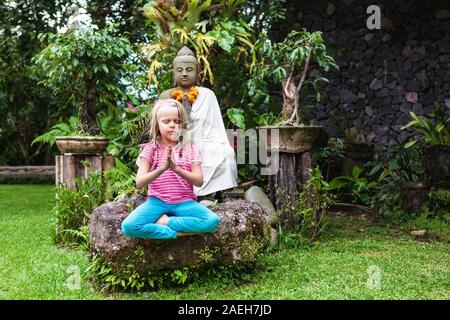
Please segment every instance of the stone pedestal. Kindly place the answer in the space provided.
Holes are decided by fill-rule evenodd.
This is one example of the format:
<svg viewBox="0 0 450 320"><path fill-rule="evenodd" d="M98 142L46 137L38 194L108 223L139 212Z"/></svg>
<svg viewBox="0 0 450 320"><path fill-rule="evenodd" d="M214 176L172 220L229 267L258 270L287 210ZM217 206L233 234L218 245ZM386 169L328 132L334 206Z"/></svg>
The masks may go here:
<svg viewBox="0 0 450 320"><path fill-rule="evenodd" d="M299 193L303 191L303 186L309 178L312 165L312 155L315 150L326 145L328 137L322 127L318 126L302 127L290 126L262 127L259 129L269 129L266 141L262 140L266 145L268 152L272 153L277 152L279 157L272 157L278 159L278 169L275 174L269 176L269 197L279 214L279 222L284 229L293 229L302 221L296 214ZM276 139L273 139L274 134L274 130L278 130Z"/></svg>
<svg viewBox="0 0 450 320"><path fill-rule="evenodd" d="M366 163L372 160L375 152L374 145L363 143L357 144L353 143L348 145L345 156L342 166L342 175L347 175L351 176L354 167L358 166L363 168Z"/></svg>
<svg viewBox="0 0 450 320"><path fill-rule="evenodd" d="M269 176L269 188L270 194L269 196L279 213L279 222L284 229L293 229L295 225L299 224L302 221L296 213L299 194L303 190L303 186L309 178L310 174L309 169L312 169L311 152L296 153L289 153L279 152L279 169L275 175Z"/></svg>
<svg viewBox="0 0 450 320"><path fill-rule="evenodd" d="M56 185L64 184L71 189L76 189L75 178L86 178L90 172L98 171L102 172L114 166L114 158L111 156L104 156L103 153L108 145L109 140L107 137L87 136L65 136L56 138L56 143L59 149L64 154L56 156L55 163L55 181Z"/></svg>
<svg viewBox="0 0 450 320"><path fill-rule="evenodd" d="M77 178L86 178L90 172L98 171L103 172L114 166L114 160L113 156L106 156L95 154L64 154L62 155L56 155L55 178L56 185L64 184L71 189L76 189L75 180ZM83 165L84 162L87 166Z"/></svg>
<svg viewBox="0 0 450 320"><path fill-rule="evenodd" d="M424 181L404 181L401 186L404 196L402 206L403 210L411 213L415 213L420 212L422 206L429 198L428 194L430 189L428 183Z"/></svg>
<svg viewBox="0 0 450 320"><path fill-rule="evenodd" d="M425 147L423 153L423 162L425 170L425 178L429 181L431 186L438 187L450 188L450 146L440 144L436 144Z"/></svg>

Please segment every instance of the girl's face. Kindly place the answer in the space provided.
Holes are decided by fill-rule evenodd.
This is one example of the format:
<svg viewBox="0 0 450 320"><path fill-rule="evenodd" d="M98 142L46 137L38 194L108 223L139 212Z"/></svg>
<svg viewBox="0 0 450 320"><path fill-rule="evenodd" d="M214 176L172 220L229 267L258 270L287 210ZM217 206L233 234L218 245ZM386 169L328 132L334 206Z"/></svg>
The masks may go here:
<svg viewBox="0 0 450 320"><path fill-rule="evenodd" d="M178 112L178 108L174 106L162 106L157 113L157 121L160 134L162 138L165 142L174 142L178 141L178 135L181 128L181 121Z"/></svg>

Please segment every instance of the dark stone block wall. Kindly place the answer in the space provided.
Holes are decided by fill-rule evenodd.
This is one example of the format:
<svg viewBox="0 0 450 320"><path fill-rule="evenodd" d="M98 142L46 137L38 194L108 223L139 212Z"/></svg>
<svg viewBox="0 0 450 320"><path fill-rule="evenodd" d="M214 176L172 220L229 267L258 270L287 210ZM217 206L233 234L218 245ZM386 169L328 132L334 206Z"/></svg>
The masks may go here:
<svg viewBox="0 0 450 320"><path fill-rule="evenodd" d="M421 115L430 113L438 102L450 116L450 1L411 1L401 0L379 1L351 0L329 1L315 0L317 1L287 1L289 23L274 29L275 40L282 39L290 29L282 27L288 25L296 29L305 28L310 31L322 31L329 50L340 66L340 70L331 72L325 75L331 82L322 88L328 96L327 100L316 104L306 112L306 118L324 125L329 133L336 136L342 136L344 128L359 127L368 140L376 144L377 148L384 148L405 136L407 132L399 128L410 120L409 112L413 111ZM366 12L368 5L378 5L381 9L381 29L369 30L366 26L366 20L371 15ZM314 74L316 70L309 71Z"/></svg>

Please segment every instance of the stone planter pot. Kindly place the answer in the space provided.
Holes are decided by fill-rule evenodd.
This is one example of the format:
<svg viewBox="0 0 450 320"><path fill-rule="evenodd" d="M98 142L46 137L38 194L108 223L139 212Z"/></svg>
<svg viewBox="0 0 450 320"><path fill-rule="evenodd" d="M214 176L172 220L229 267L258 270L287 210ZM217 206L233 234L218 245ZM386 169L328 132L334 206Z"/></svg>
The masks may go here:
<svg viewBox="0 0 450 320"><path fill-rule="evenodd" d="M406 181L402 183L401 187L403 191L403 204L402 206L404 211L416 213L420 211L422 204L428 200L429 186L427 182L421 181Z"/></svg>
<svg viewBox="0 0 450 320"><path fill-rule="evenodd" d="M450 187L450 146L446 145L431 145L424 149L423 157L425 172L425 177L432 185L446 187Z"/></svg>
<svg viewBox="0 0 450 320"><path fill-rule="evenodd" d="M365 143L352 143L348 145L346 152L346 156L353 159L358 160L371 160L374 154L374 145L369 144Z"/></svg>
<svg viewBox="0 0 450 320"><path fill-rule="evenodd" d="M297 153L306 152L325 146L329 137L322 126L289 126L286 125L282 126L265 126L256 128L261 132L261 130L267 130L267 140L266 147L268 151L272 152L274 151L290 153ZM278 130L278 141L272 141L272 135L274 134L274 130Z"/></svg>
<svg viewBox="0 0 450 320"><path fill-rule="evenodd" d="M105 137L93 136L61 136L56 138L56 144L58 148L62 153L67 154L101 154L107 147L109 142L109 138Z"/></svg>
<svg viewBox="0 0 450 320"><path fill-rule="evenodd" d="M347 146L347 149L345 155L345 159L343 160L342 169L342 175L351 175L353 168L356 166L363 168L364 164L373 159L374 153L374 146L366 143L352 143Z"/></svg>

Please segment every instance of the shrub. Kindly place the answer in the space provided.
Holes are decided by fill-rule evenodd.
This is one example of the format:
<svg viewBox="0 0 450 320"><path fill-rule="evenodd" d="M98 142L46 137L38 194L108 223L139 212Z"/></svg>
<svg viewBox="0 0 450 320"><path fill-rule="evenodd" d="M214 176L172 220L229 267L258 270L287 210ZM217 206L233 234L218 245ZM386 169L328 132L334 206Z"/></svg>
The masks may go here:
<svg viewBox="0 0 450 320"><path fill-rule="evenodd" d="M370 194L376 186L376 182L370 181L369 182L368 178L362 175L363 170L360 166L355 166L352 171L352 176L340 176L333 179L329 184L329 190L333 190L337 189L338 191L343 190L346 194L351 196L352 202L357 203L359 202L366 205L370 203Z"/></svg>
<svg viewBox="0 0 450 320"><path fill-rule="evenodd" d="M321 169L324 174L324 178L329 182L330 177L334 177L337 175L335 171L341 171L339 167L334 167L339 164L339 161L342 161L345 157L345 153L347 146L343 140L339 138L330 138L328 141L326 146L320 149L314 156L314 161ZM342 162L340 165L342 166Z"/></svg>
<svg viewBox="0 0 450 320"><path fill-rule="evenodd" d="M433 188L430 192L429 194L430 202L432 208L439 216L442 215L449 214L450 212L450 189L440 188Z"/></svg>
<svg viewBox="0 0 450 320"><path fill-rule="evenodd" d="M99 134L100 130L96 119L98 111L107 107L107 100L118 100L125 97L124 87L120 80L130 67L125 61L133 54L133 49L128 39L116 36L115 26L111 25L107 28L99 30L92 26L83 26L70 33L50 33L37 35L45 47L33 60L43 74L42 84L54 90L55 95L64 94L70 96L66 103L74 103L78 110L79 121L78 126L79 131L89 135Z"/></svg>
<svg viewBox="0 0 450 320"><path fill-rule="evenodd" d="M106 189L106 198L111 199L124 194L129 195L138 193L140 191L136 187L136 182L135 184L136 177L136 173L127 166L127 165L117 158L115 160L115 167L114 167L104 172L105 177L108 181L108 185Z"/></svg>
<svg viewBox="0 0 450 320"><path fill-rule="evenodd" d="M146 290L157 290L162 287L169 288L174 288L184 286L196 282L206 282L211 281L225 285L238 285L243 282L250 280L252 274L262 266L259 260L251 262L235 262L227 265L221 264L212 264L208 257L198 265L190 267L182 267L178 269L168 270L158 270L143 274L138 271L133 261L145 258L142 249L138 247L132 255L125 258L125 268L118 268L105 260L99 252L92 254L90 258L90 262L85 274L88 279L92 281L94 285L104 292L121 291L135 291L140 292ZM203 257L217 253L214 249L205 253Z"/></svg>
<svg viewBox="0 0 450 320"><path fill-rule="evenodd" d="M89 247L88 243L88 223L93 209L104 202L105 192L105 186L101 172L94 172L84 179L76 178L76 190L69 189L64 185L59 185L56 189L56 204L54 209L54 213L56 218L56 231L54 238L56 243L80 247L87 249Z"/></svg>
<svg viewBox="0 0 450 320"><path fill-rule="evenodd" d="M384 216L392 216L398 218L404 216L410 215L402 210L405 194L401 186L404 181L422 181L424 178L424 170L422 158L422 151L421 144L417 144L408 148L405 147L407 141L400 141L386 149L378 151L375 155L375 159L367 164L366 166L369 171L369 178L377 180L376 192L371 199L370 207L375 208Z"/></svg>
<svg viewBox="0 0 450 320"><path fill-rule="evenodd" d="M315 168L311 171L311 175L310 177L304 186L304 190L300 194L297 213L302 218L301 227L301 232L312 242L316 240L318 235L322 229L322 219L324 212L334 203L334 196L329 193L330 186L323 178L322 174L319 168Z"/></svg>

